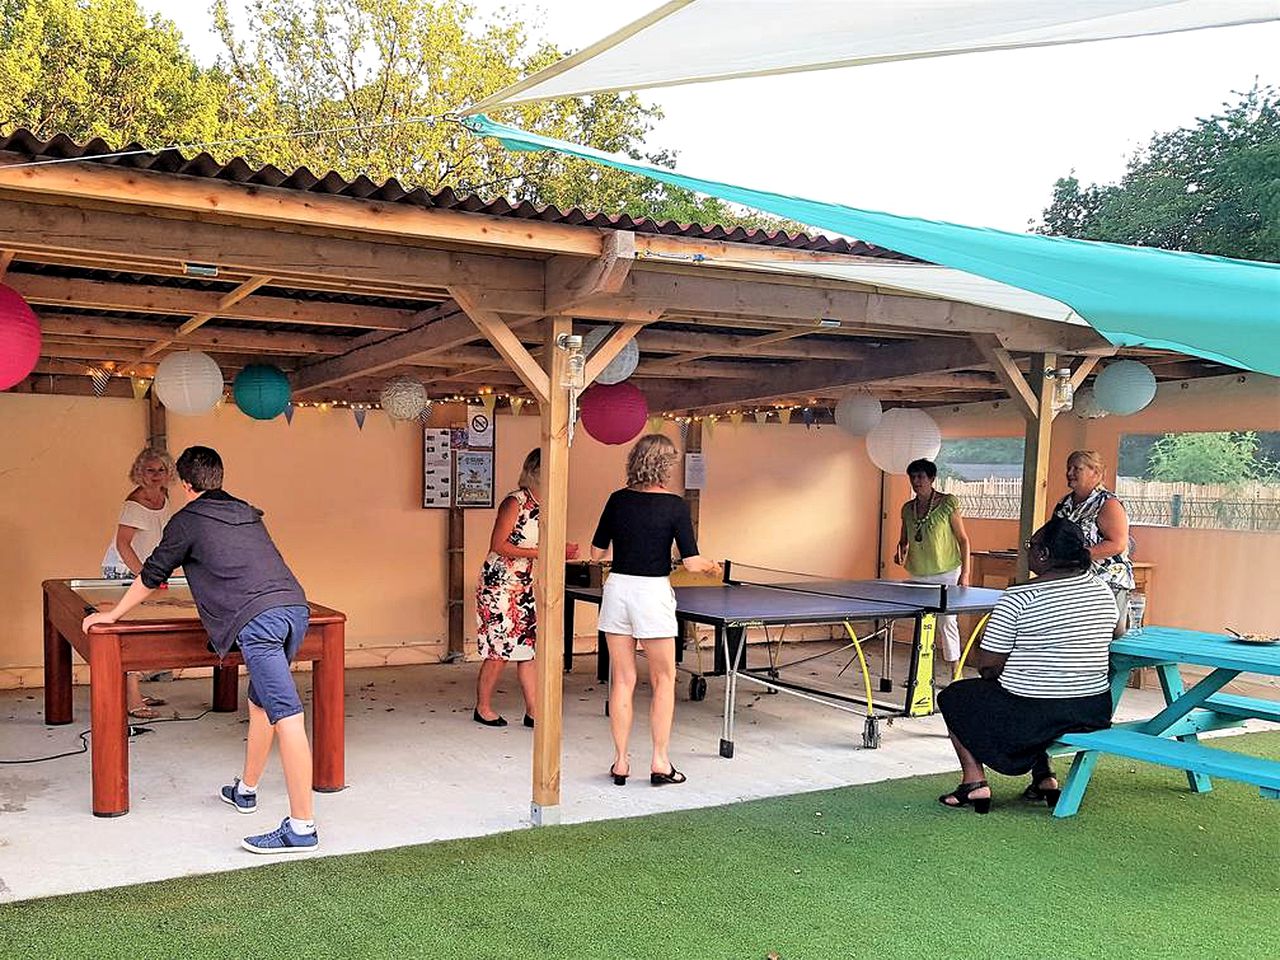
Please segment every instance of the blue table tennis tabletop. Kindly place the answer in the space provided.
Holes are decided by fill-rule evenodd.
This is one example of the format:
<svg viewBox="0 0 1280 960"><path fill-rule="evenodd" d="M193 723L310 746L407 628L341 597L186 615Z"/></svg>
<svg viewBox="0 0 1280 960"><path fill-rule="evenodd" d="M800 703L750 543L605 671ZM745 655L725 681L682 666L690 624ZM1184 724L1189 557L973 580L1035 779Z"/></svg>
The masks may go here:
<svg viewBox="0 0 1280 960"><path fill-rule="evenodd" d="M940 586L899 581L812 580L793 583L768 584L732 583L723 585L674 587L679 618L715 626L788 625L827 623L854 620L907 618L930 612L953 614L984 612L993 608L1002 595L1002 590L946 586L945 610L940 610ZM600 588L568 587L566 598L600 603Z"/></svg>

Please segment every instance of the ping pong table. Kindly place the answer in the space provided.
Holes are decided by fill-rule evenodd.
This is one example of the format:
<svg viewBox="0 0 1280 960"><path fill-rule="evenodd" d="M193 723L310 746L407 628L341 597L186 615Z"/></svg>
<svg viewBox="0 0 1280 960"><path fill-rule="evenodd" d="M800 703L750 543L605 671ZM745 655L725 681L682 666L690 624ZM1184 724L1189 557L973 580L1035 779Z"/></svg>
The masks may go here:
<svg viewBox="0 0 1280 960"><path fill-rule="evenodd" d="M862 742L867 749L879 746L880 733L876 707L892 716L922 716L934 713L933 652L938 616L989 612L1003 594L1000 590L898 581L830 579L725 562L723 582L712 586L675 586L678 622L711 627L715 632L715 675L726 676L720 756L731 758L734 753L734 716L739 681L746 681L850 712L860 712L852 704L861 704L867 715ZM828 656L850 651L861 664L865 688L864 697L795 682L782 676L783 669L816 659L813 655L786 664L776 660L771 629L838 624L846 629L850 642L817 656ZM899 703L874 699L862 645L878 637L884 638L886 651L891 651L893 624L900 620L911 620L913 631L904 701ZM573 637L573 608L576 602L601 603L602 587L567 586L565 608L566 636ZM769 666L752 668L747 662L746 630L763 629L770 658ZM602 682L608 681L607 647L600 638L598 670ZM893 690L891 662L888 657L881 677L880 692ZM870 622L877 626L869 635L858 636L851 624ZM689 693L698 701L698 682L705 696L705 681L696 673Z"/></svg>

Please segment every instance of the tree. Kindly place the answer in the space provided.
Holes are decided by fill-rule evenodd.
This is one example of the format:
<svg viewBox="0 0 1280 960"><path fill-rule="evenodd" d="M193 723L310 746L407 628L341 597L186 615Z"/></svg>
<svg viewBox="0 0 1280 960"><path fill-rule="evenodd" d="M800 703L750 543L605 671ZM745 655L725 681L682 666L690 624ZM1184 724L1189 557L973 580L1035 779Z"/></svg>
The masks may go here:
<svg viewBox="0 0 1280 960"><path fill-rule="evenodd" d="M1041 233L1267 261L1280 261L1280 89L1257 85L1211 117L1199 119L1193 126L1155 135L1145 149L1131 159L1119 184L1082 187L1073 174L1056 181L1052 200L1036 230Z"/></svg>
<svg viewBox="0 0 1280 960"><path fill-rule="evenodd" d="M1235 484L1274 478L1275 465L1259 457L1260 439L1255 432L1202 432L1165 435L1152 446L1150 455L1151 477L1157 481L1208 484Z"/></svg>
<svg viewBox="0 0 1280 960"><path fill-rule="evenodd" d="M217 139L225 130L224 115L228 93L227 79L217 70L203 70L195 63L172 22L144 14L134 0L0 0L0 134L23 126L45 139L61 133L81 142L99 136L113 145L135 141L157 146Z"/></svg>
<svg viewBox="0 0 1280 960"><path fill-rule="evenodd" d="M287 168L307 166L320 175L329 170L379 181L392 177L432 191L447 187L488 196L502 194L517 200L667 219L724 221L759 226L799 228L768 217L745 214L718 200L704 200L645 178L552 153L518 153L473 135L444 117L561 58L562 52L549 43L530 41L528 26L507 10L482 23L463 0L252 0L244 27L232 21L225 0L215 0L215 24L227 50L227 68L244 112L239 125L273 136L247 148L253 159ZM641 144L661 112L634 95L602 94L597 96L519 105L503 111L505 121L542 134L668 166L675 164L668 152L643 153ZM295 131L328 131L304 136L288 135Z"/></svg>

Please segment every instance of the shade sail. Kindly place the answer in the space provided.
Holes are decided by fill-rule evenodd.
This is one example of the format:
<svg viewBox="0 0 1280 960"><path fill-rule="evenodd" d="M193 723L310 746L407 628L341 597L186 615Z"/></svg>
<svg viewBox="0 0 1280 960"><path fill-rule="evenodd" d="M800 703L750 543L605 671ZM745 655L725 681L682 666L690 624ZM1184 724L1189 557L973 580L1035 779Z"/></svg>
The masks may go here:
<svg viewBox="0 0 1280 960"><path fill-rule="evenodd" d="M1114 345L1168 349L1249 370L1280 376L1280 265L966 226L864 210L703 179L495 123L482 115L462 120L473 133L498 138L508 149L555 152L575 156L848 236L1045 298L1074 311ZM1052 310L1055 306L1039 301L1039 309Z"/></svg>
<svg viewBox="0 0 1280 960"><path fill-rule="evenodd" d="M1280 19L1280 0L856 0L680 0L665 4L599 42L471 106L465 113L477 113L507 104L612 91L644 89L744 77L818 70L888 61L1159 34Z"/></svg>

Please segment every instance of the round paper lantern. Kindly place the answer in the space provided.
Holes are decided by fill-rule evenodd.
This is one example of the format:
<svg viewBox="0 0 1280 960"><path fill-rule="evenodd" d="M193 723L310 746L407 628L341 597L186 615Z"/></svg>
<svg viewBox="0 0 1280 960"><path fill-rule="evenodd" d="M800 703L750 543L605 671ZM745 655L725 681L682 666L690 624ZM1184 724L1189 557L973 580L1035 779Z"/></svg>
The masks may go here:
<svg viewBox="0 0 1280 960"><path fill-rule="evenodd" d="M29 375L36 365L41 349L41 333L38 320L31 308L19 294L8 286L0 284L0 390L5 390L19 383Z"/></svg>
<svg viewBox="0 0 1280 960"><path fill-rule="evenodd" d="M877 398L865 393L854 392L846 395L838 403L834 412L834 418L837 425L846 432L855 437L863 437L872 431L879 423L883 414L882 404Z"/></svg>
<svg viewBox="0 0 1280 960"><path fill-rule="evenodd" d="M250 364L238 373L233 384L233 397L240 410L250 417L259 420L271 420L283 413L290 401L291 391L287 377L279 368L268 364Z"/></svg>
<svg viewBox="0 0 1280 960"><path fill-rule="evenodd" d="M204 414L212 410L222 397L224 389L223 375L215 360L200 351L180 351L165 357L157 367L152 387L160 402L170 411L178 415L191 416Z"/></svg>
<svg viewBox="0 0 1280 960"><path fill-rule="evenodd" d="M634 373L640 358L639 347L634 337L597 377L595 382L606 385L613 385L626 380ZM584 336L583 347L584 353L589 356L611 331L610 327L594 327Z"/></svg>
<svg viewBox="0 0 1280 960"><path fill-rule="evenodd" d="M416 419L427 406L428 400L426 388L421 382L409 377L398 377L389 381L383 388L380 399L381 406L391 419L407 421Z"/></svg>
<svg viewBox="0 0 1280 960"><path fill-rule="evenodd" d="M1085 386L1075 393L1072 410L1076 417L1087 420L1092 419L1098 419L1108 416L1108 411L1100 406L1092 386Z"/></svg>
<svg viewBox="0 0 1280 960"><path fill-rule="evenodd" d="M624 444L634 439L644 430L649 416L647 401L639 389L631 384L622 383L613 385L599 384L593 385L583 393L580 399L580 420L587 433L601 443L612 445Z"/></svg>
<svg viewBox="0 0 1280 960"><path fill-rule="evenodd" d="M920 410L905 408L894 408L884 412L880 422L866 436L867 453L880 470L890 474L905 474L908 464L915 459L935 459L941 447L941 434L936 422L926 413Z"/></svg>
<svg viewBox="0 0 1280 960"><path fill-rule="evenodd" d="M1133 414L1145 408L1155 396L1157 384L1155 377L1151 370L1143 364L1132 360L1122 360L1108 365L1095 379L1094 392L1098 403L1107 411L1121 415Z"/></svg>

